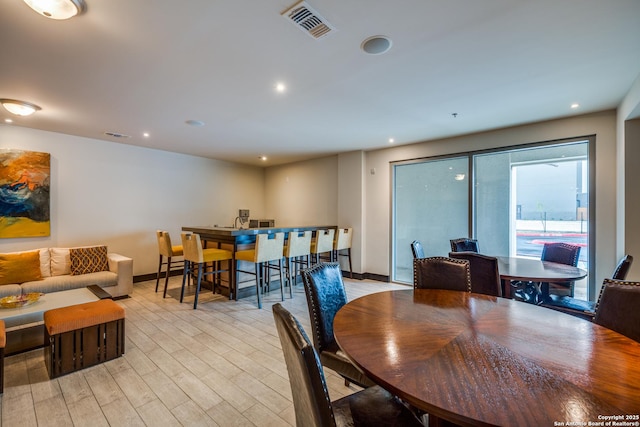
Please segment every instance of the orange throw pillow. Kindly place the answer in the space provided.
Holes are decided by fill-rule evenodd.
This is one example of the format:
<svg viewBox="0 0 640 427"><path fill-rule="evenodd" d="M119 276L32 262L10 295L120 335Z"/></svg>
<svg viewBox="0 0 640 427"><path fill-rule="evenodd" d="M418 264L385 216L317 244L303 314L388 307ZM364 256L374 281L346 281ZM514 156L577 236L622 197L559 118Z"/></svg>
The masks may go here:
<svg viewBox="0 0 640 427"><path fill-rule="evenodd" d="M40 266L40 250L25 252L13 254L0 254L0 285L11 284L20 284L25 282L42 280L42 276Z"/></svg>

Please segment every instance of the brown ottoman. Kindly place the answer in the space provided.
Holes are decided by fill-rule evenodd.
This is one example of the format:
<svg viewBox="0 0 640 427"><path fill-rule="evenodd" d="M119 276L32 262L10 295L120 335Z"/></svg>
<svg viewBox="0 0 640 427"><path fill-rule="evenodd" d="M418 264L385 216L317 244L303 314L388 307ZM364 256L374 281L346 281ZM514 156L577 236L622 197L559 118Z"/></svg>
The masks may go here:
<svg viewBox="0 0 640 427"><path fill-rule="evenodd" d="M44 356L49 376L53 378L116 358L124 354L125 320L125 310L112 300L105 299L98 301L75 305L46 311L43 316L45 328L44 332L45 338Z"/></svg>

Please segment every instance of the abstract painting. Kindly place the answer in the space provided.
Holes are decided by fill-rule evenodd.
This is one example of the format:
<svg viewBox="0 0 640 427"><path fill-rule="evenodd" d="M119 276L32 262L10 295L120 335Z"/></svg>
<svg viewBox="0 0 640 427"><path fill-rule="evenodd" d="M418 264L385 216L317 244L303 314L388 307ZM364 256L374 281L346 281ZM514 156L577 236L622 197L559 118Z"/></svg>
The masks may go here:
<svg viewBox="0 0 640 427"><path fill-rule="evenodd" d="M33 237L50 236L50 154L46 153L15 150L0 150L0 238Z"/></svg>

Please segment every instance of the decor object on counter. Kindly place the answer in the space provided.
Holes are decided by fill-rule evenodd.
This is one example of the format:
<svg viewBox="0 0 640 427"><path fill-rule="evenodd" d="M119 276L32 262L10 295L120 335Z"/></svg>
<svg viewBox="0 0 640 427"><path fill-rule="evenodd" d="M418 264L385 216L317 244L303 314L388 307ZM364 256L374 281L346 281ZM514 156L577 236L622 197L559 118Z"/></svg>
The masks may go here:
<svg viewBox="0 0 640 427"><path fill-rule="evenodd" d="M0 238L31 237L41 237L50 235L50 154L46 153L16 150L0 150Z"/></svg>

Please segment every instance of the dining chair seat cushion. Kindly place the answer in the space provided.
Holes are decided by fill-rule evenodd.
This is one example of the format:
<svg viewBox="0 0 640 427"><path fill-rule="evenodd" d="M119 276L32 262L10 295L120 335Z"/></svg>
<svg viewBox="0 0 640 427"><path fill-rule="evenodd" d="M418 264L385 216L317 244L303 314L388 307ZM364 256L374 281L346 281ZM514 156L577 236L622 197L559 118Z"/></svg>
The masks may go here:
<svg viewBox="0 0 640 427"><path fill-rule="evenodd" d="M232 259L232 253L228 250L213 248L203 249L203 259L205 263L210 262L228 260Z"/></svg>
<svg viewBox="0 0 640 427"><path fill-rule="evenodd" d="M244 250L236 251L235 254L235 258L237 262L239 260L242 261L254 262L255 258L255 251L254 249L250 249L248 250Z"/></svg>
<svg viewBox="0 0 640 427"><path fill-rule="evenodd" d="M373 386L335 401L332 404L335 420L337 426L424 426L409 409L403 405L401 401L390 393L379 386Z"/></svg>
<svg viewBox="0 0 640 427"><path fill-rule="evenodd" d="M334 351L321 351L319 354L320 360L322 365L336 372L342 376L349 378L350 381L359 385L369 387L375 384L352 364L344 352L340 350Z"/></svg>
<svg viewBox="0 0 640 427"><path fill-rule="evenodd" d="M176 246L172 246L172 252L173 256L182 256L183 254L183 249L182 245L174 245Z"/></svg>

